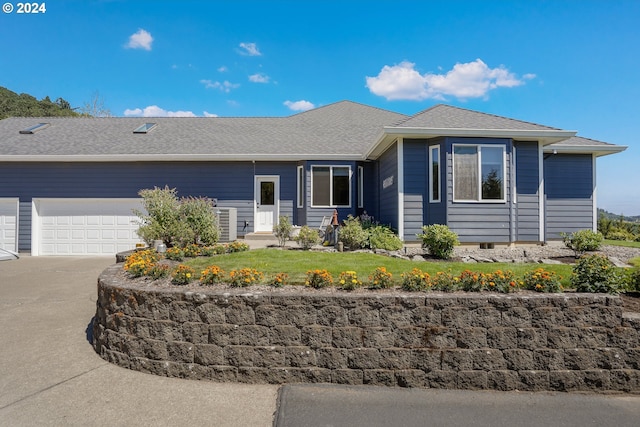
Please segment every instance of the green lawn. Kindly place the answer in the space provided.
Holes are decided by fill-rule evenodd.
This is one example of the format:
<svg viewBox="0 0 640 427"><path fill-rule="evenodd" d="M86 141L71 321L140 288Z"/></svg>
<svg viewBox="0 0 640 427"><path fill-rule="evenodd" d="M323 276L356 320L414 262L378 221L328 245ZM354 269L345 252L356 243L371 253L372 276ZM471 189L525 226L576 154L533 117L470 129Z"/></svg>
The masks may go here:
<svg viewBox="0 0 640 427"><path fill-rule="evenodd" d="M210 265L217 265L228 273L232 270L243 268L254 268L264 273L266 282L278 273L283 272L287 273L291 284L299 284L304 283L307 271L313 269L327 269L335 279L342 271L356 271L358 276L361 280L366 281L369 275L378 267L384 267L393 274L394 281L400 282L400 273L408 272L417 267L433 276L439 271L449 271L456 276L465 270L488 273L498 270L510 270L519 278L526 272L542 267L561 276L563 285L568 285L572 267L568 265L553 265L502 263L488 263L468 264L457 262L416 262L367 253L354 253L318 252L291 250L263 249L249 251L215 256L208 258L187 259L185 263L195 268L198 272Z"/></svg>
<svg viewBox="0 0 640 427"><path fill-rule="evenodd" d="M625 247L640 248L640 242L625 241L611 240L604 240L604 244L606 245L619 246Z"/></svg>

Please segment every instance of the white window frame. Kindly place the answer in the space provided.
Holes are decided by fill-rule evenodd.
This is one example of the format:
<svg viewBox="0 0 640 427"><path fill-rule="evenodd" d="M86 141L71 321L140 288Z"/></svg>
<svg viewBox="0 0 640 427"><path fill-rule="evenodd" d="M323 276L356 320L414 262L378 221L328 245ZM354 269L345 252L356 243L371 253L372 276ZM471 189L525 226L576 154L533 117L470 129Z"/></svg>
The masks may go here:
<svg viewBox="0 0 640 427"><path fill-rule="evenodd" d="M311 195L310 206L313 207L350 208L352 205L352 187L351 183L352 177L352 169L350 165L311 165ZM349 183L348 187L349 193L349 203L346 205L338 205L334 204L324 205L316 205L313 203L314 197L314 176L313 169L316 168L329 168L329 202L333 201L333 172L334 168L348 169L348 179Z"/></svg>
<svg viewBox="0 0 640 427"><path fill-rule="evenodd" d="M466 203L506 203L507 191L506 158L506 146L498 144L452 144L452 178L453 202ZM457 199L455 192L456 185L455 184L455 147L472 147L477 148L478 158L478 162L477 166L478 170L478 178L477 199L473 199L469 200L465 199ZM502 191L503 195L502 199L482 199L482 148L500 148L502 151L502 168L503 186Z"/></svg>
<svg viewBox="0 0 640 427"><path fill-rule="evenodd" d="M297 208L304 208L305 191L304 190L304 166L298 166L297 169Z"/></svg>
<svg viewBox="0 0 640 427"><path fill-rule="evenodd" d="M441 166L440 149L440 145L429 146L429 187L429 199L430 203L437 203L441 202L442 187L441 180L441 175L442 171ZM433 165L435 159L438 164L437 187L438 185L438 197L434 197L433 190L434 186L433 179Z"/></svg>
<svg viewBox="0 0 640 427"><path fill-rule="evenodd" d="M358 166L358 208L363 208L364 206L364 167L362 166Z"/></svg>

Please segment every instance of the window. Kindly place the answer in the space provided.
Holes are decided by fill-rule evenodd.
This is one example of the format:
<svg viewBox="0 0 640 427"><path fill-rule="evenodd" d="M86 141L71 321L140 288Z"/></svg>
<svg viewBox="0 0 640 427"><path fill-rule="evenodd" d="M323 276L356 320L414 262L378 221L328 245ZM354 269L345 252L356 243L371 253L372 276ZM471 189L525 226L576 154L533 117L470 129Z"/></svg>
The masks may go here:
<svg viewBox="0 0 640 427"><path fill-rule="evenodd" d="M320 207L321 206L349 206L351 198L350 191L350 180L351 172L350 167L326 166L313 166L311 170L312 206Z"/></svg>
<svg viewBox="0 0 640 427"><path fill-rule="evenodd" d="M440 201L440 146L432 146L429 150L429 176L431 180L429 198L430 196L430 202L434 203Z"/></svg>
<svg viewBox="0 0 640 427"><path fill-rule="evenodd" d="M133 133L138 134L138 133L145 134L152 130L157 124L155 123L145 123L134 130Z"/></svg>
<svg viewBox="0 0 640 427"><path fill-rule="evenodd" d="M33 134L50 126L50 123L39 123L35 125L25 129L19 131L20 134Z"/></svg>
<svg viewBox="0 0 640 427"><path fill-rule="evenodd" d="M304 182L304 166L297 166L297 196L298 194L297 207L302 209L304 206L305 193Z"/></svg>
<svg viewBox="0 0 640 427"><path fill-rule="evenodd" d="M358 166L358 208L363 208L364 206L364 169L362 166Z"/></svg>
<svg viewBox="0 0 640 427"><path fill-rule="evenodd" d="M504 184L505 170L505 147L492 145L453 145L453 154L454 194L454 201L505 201L505 188Z"/></svg>

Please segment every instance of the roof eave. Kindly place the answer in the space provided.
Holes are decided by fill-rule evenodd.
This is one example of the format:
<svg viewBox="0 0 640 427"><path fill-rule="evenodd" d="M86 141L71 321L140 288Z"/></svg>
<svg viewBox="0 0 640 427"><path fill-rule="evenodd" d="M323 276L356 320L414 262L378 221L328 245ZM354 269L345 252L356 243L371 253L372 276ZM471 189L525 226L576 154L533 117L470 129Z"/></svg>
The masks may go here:
<svg viewBox="0 0 640 427"><path fill-rule="evenodd" d="M595 145L569 146L567 145L557 144L551 147L545 147L544 151L545 153L562 154L592 154L598 157L619 153L624 151L629 147L618 145L605 145L607 146Z"/></svg>
<svg viewBox="0 0 640 427"><path fill-rule="evenodd" d="M0 162L213 162L218 161L222 162L243 161L296 161L319 160L336 160L359 161L363 159L362 154L345 154L225 154L117 154L95 155L0 155Z"/></svg>
<svg viewBox="0 0 640 427"><path fill-rule="evenodd" d="M577 131L555 130L556 129L542 130L502 129L482 129L460 128L439 128L405 127L385 126L375 143L366 154L365 157L374 159L380 156L397 138L404 137L422 137L426 138L447 137L467 137L490 138L508 138L523 141L540 141L543 146L560 142L577 135Z"/></svg>

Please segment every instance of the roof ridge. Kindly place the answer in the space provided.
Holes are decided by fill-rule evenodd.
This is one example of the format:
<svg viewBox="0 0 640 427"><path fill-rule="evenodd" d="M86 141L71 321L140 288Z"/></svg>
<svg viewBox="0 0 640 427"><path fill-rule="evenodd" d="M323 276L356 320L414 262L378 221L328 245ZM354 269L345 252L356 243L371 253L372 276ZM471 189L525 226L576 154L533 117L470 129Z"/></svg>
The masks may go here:
<svg viewBox="0 0 640 427"><path fill-rule="evenodd" d="M441 106L447 106L447 104L445 104L439 103L441 104L436 104L432 106L418 112L412 115L406 117L392 124L392 126L397 126L411 119L427 112Z"/></svg>
<svg viewBox="0 0 640 427"><path fill-rule="evenodd" d="M350 104L377 110L387 113L397 114L406 116L407 118L410 117L405 114L390 110L375 106L373 106L358 102L346 99L342 99L344 100L337 101L301 112L293 114L289 116L284 116L290 118L299 116L308 113L316 111L341 104Z"/></svg>
<svg viewBox="0 0 640 427"><path fill-rule="evenodd" d="M561 130L563 129L528 121L522 120L509 117L503 116L493 113L489 113L451 105L444 104L440 104L436 106L450 107L450 108L473 113L480 114L487 116L501 119L538 126L556 130Z"/></svg>

